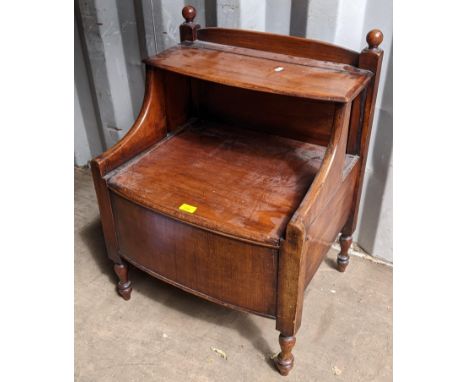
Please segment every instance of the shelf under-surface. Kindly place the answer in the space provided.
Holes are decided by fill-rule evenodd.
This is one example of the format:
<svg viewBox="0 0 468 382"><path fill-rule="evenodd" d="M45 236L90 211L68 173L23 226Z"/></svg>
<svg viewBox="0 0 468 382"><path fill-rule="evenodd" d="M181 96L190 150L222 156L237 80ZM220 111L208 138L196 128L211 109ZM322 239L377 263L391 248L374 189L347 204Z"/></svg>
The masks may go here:
<svg viewBox="0 0 468 382"><path fill-rule="evenodd" d="M277 247L288 222L302 200L320 167L326 148L321 146L207 121L200 121L193 126L186 127L176 134L162 141L134 160L118 169L108 180L109 187L118 194L156 212L223 234ZM356 163L356 157L346 156L345 173ZM198 208L194 213L185 212L178 209L184 203Z"/></svg>

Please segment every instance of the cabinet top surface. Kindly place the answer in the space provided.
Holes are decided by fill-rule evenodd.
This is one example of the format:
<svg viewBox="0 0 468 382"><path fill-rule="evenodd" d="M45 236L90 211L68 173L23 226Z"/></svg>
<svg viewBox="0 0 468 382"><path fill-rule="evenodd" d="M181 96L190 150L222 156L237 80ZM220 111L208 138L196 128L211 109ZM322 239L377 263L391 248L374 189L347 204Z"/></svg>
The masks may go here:
<svg viewBox="0 0 468 382"><path fill-rule="evenodd" d="M343 102L350 102L358 95L372 77L372 73L352 66L250 49L197 41L192 43L183 43L146 60L147 64L169 71L192 77L236 87L272 93L326 101Z"/></svg>
<svg viewBox="0 0 468 382"><path fill-rule="evenodd" d="M227 235L277 247L288 221L303 198L320 167L326 148L321 146L207 121L199 121L195 126L187 128L159 143L146 153L119 169L109 177L108 184L113 191L145 207L177 219ZM347 156L345 166L351 168L355 162L355 157ZM181 210L183 204L197 207L196 212Z"/></svg>

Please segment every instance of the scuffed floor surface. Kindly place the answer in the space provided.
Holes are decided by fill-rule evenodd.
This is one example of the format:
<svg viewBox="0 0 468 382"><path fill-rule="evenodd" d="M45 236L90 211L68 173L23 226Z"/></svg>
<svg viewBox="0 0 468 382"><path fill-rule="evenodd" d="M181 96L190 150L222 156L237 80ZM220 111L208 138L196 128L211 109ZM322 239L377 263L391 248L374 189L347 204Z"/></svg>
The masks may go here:
<svg viewBox="0 0 468 382"><path fill-rule="evenodd" d="M131 301L125 301L117 295L115 288L116 279L106 255L91 176L87 170L75 169L75 380L80 382L183 381L321 381L392 381L392 268L353 257L346 273L341 274L332 267L337 252L331 251L306 291L302 322L294 352L296 359L295 367L288 377L281 377L275 370L269 356L279 351L278 336L273 320L231 310L203 300L168 285L134 268L129 269L133 288ZM216 352L212 348L219 349L227 355L226 359Z"/></svg>

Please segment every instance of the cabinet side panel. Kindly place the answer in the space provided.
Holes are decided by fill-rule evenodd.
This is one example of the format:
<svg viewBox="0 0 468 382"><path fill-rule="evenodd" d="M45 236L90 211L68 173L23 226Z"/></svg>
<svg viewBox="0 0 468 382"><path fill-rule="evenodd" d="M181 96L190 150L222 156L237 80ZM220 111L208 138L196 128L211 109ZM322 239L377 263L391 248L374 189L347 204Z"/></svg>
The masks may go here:
<svg viewBox="0 0 468 382"><path fill-rule="evenodd" d="M191 109L191 101L190 78L182 75L166 71L164 71L164 77L165 101L168 131L173 131L178 127L186 123L190 115Z"/></svg>
<svg viewBox="0 0 468 382"><path fill-rule="evenodd" d="M345 223L349 215L353 197L353 192L357 179L359 165L355 165L326 207L318 217L307 230L307 239L303 249L306 255L305 267L306 266L305 286L307 286L320 265L324 257Z"/></svg>
<svg viewBox="0 0 468 382"><path fill-rule="evenodd" d="M185 290L222 304L226 304L245 310L274 318L276 311L277 250L242 242L218 235L153 212L111 193L112 202L115 213L116 227L120 254L136 265L150 271L154 275L174 284Z"/></svg>

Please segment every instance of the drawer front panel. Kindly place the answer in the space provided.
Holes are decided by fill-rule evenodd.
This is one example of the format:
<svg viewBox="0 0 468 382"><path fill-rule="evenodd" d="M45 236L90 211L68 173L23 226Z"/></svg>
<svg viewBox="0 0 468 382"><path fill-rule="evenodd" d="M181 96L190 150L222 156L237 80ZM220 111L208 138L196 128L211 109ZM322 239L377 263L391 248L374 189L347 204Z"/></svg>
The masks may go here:
<svg viewBox="0 0 468 382"><path fill-rule="evenodd" d="M119 245L120 254L136 265L150 271L156 276L173 283L187 290L222 304L226 304L259 314L274 317L276 313L277 250L235 240L186 224L149 210L133 203L111 192L111 197Z"/></svg>

